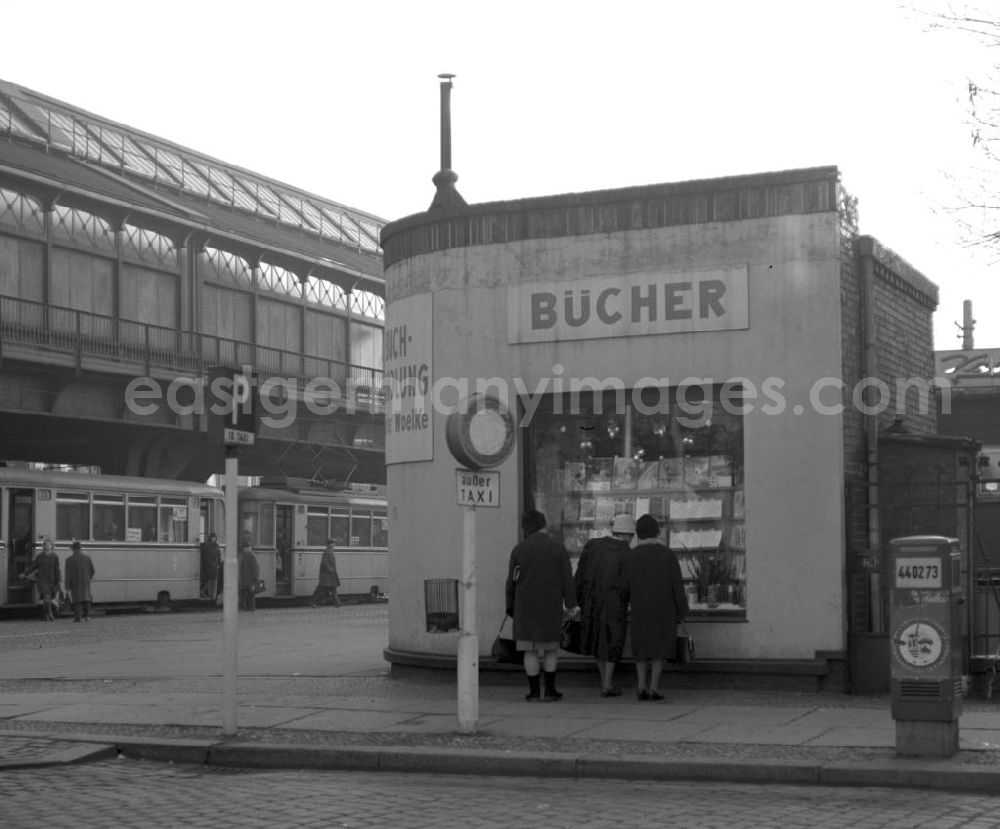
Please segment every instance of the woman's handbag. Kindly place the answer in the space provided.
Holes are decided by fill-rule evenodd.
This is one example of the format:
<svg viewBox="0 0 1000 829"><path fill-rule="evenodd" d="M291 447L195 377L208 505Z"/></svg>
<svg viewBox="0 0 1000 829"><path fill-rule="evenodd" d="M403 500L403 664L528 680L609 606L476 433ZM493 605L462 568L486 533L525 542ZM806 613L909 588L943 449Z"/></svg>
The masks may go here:
<svg viewBox="0 0 1000 829"><path fill-rule="evenodd" d="M516 641L512 638L507 638L503 636L504 627L510 617L505 615L492 646L491 654L494 660L499 664L514 664L519 665L523 664L524 652L517 650Z"/></svg>
<svg viewBox="0 0 1000 829"><path fill-rule="evenodd" d="M674 661L678 664L687 665L693 663L696 658L694 639L687 632L683 622L679 624L679 631L676 638L676 655Z"/></svg>
<svg viewBox="0 0 1000 829"><path fill-rule="evenodd" d="M254 580L251 585L251 592L255 595L262 593L266 590L266 585L265 581L261 580Z"/></svg>
<svg viewBox="0 0 1000 829"><path fill-rule="evenodd" d="M580 653L581 647L581 621L570 618L566 618L563 623L560 644L561 649L573 653Z"/></svg>

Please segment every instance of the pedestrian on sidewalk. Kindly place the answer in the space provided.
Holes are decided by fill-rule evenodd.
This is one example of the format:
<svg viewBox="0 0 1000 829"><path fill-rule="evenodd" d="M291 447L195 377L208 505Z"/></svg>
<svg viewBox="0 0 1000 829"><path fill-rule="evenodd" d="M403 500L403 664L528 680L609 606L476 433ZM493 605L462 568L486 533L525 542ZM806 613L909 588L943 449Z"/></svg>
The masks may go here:
<svg viewBox="0 0 1000 829"><path fill-rule="evenodd" d="M92 598L91 589L91 583L95 573L95 569L91 558L82 552L82 544L78 541L73 541L71 545L71 554L65 561L65 586L71 598L74 615L74 622L89 621Z"/></svg>
<svg viewBox="0 0 1000 829"><path fill-rule="evenodd" d="M620 696L623 690L613 682L614 671L623 654L627 624L627 587L625 579L625 560L631 550L629 545L634 533L634 522L628 515L618 515L612 522L610 535L589 540L583 548L575 575L575 585L580 607L580 653L594 657L600 676L602 697Z"/></svg>
<svg viewBox="0 0 1000 829"><path fill-rule="evenodd" d="M217 541L217 534L212 532L200 546L201 586L201 598L215 600L217 593L218 580L221 563L221 549Z"/></svg>
<svg viewBox="0 0 1000 829"><path fill-rule="evenodd" d="M679 563L675 554L664 544L659 541L660 525L651 515L645 514L636 521L637 546L632 550L626 560L626 577L628 596L631 603L631 641L637 676L637 696L640 701L663 699L659 686L664 661L675 658L677 627L689 610ZM647 668L651 674L647 686Z"/></svg>
<svg viewBox="0 0 1000 829"><path fill-rule="evenodd" d="M562 698L555 685L559 645L565 608L578 618L579 612L569 555L564 546L545 534L546 518L540 511L527 510L522 517L521 524L524 540L515 546L511 554L505 588L507 614L513 618L513 633L517 649L524 652L524 667L529 687L526 700L556 701ZM540 689L541 673L544 678L544 696Z"/></svg>
<svg viewBox="0 0 1000 829"><path fill-rule="evenodd" d="M41 617L42 621L54 621L53 602L60 588L61 579L59 559L54 550L54 543L47 535L42 542L42 551L36 556L22 576L27 576L33 573L36 575L36 585L42 604Z"/></svg>
<svg viewBox="0 0 1000 829"><path fill-rule="evenodd" d="M335 543L333 539L328 539L326 546L321 558L319 570L319 581L312 598L312 606L317 607L321 604L331 603L335 606L339 606L340 602L337 592L340 582L337 571L335 555L334 556Z"/></svg>
<svg viewBox="0 0 1000 829"><path fill-rule="evenodd" d="M260 571L259 564L250 544L244 543L240 548L238 555L238 577L239 609L249 611L255 611L255 584L259 578Z"/></svg>

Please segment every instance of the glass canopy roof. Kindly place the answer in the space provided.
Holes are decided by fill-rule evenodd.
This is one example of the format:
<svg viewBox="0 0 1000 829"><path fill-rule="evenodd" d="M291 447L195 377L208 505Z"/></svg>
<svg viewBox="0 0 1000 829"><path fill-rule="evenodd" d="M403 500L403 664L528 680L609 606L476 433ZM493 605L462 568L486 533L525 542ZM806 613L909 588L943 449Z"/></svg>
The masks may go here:
<svg viewBox="0 0 1000 829"><path fill-rule="evenodd" d="M0 136L11 135L67 154L117 173L189 193L217 204L314 234L372 255L380 255L379 236L384 221L374 216L310 194L93 115L0 80Z"/></svg>

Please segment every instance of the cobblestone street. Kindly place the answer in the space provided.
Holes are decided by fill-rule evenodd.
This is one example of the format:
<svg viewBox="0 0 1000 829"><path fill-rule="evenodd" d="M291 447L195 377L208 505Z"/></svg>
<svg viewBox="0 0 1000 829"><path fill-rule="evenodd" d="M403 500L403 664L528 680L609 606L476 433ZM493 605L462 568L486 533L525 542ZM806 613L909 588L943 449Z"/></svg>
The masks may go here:
<svg viewBox="0 0 1000 829"><path fill-rule="evenodd" d="M359 827L406 829L497 829L639 827L682 826L692 829L835 829L896 827L986 829L1000 824L1000 797L893 789L733 785L723 784L545 780L530 778L468 777L439 775L305 771L254 771L164 764L114 759L82 766L9 772L0 777L1 827L13 829L60 825L97 828L204 827Z"/></svg>

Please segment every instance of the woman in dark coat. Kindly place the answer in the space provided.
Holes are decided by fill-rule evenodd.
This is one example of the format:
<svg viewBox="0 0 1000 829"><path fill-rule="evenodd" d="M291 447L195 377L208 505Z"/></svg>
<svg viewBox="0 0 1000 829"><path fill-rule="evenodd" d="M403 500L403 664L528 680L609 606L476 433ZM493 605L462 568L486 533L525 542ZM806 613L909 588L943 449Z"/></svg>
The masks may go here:
<svg viewBox="0 0 1000 829"><path fill-rule="evenodd" d="M214 600L217 595L217 591L221 561L221 549L217 541L217 535L213 531L200 547L201 585L201 597Z"/></svg>
<svg viewBox="0 0 1000 829"><path fill-rule="evenodd" d="M74 622L80 622L82 618L89 621L92 598L91 589L91 582L95 573L95 569L90 557L82 552L82 544L78 541L74 541L71 546L71 554L65 561L65 586L70 595L74 612Z"/></svg>
<svg viewBox="0 0 1000 829"><path fill-rule="evenodd" d="M566 548L543 532L546 522L544 514L530 509L524 515L521 522L524 539L511 553L506 584L506 613L513 617L513 633L519 651L524 651L524 666L529 686L528 700L558 701L562 696L555 688L555 681L564 610L577 611L577 601L570 560ZM544 668L544 698L540 693L540 672Z"/></svg>
<svg viewBox="0 0 1000 829"><path fill-rule="evenodd" d="M637 695L640 700L663 700L658 688L664 661L675 658L677 627L689 610L679 563L673 552L665 545L657 540L660 530L659 523L650 515L643 515L637 522L635 531L640 543L631 551L626 563L626 578L631 606L631 640L637 675ZM646 684L647 666L651 667L650 684Z"/></svg>
<svg viewBox="0 0 1000 829"><path fill-rule="evenodd" d="M581 642L580 653L594 656L601 678L602 697L621 696L621 688L613 684L614 669L622 656L627 630L627 607L625 573L625 560L630 551L629 546L634 530L632 518L619 514L612 525L611 535L589 540L583 549L575 575L576 590L581 609Z"/></svg>
<svg viewBox="0 0 1000 829"><path fill-rule="evenodd" d="M23 575L36 574L36 585L42 604L42 621L51 621L55 619L52 606L52 602L59 590L61 581L59 558L54 551L54 544L50 538L46 537L43 542L42 552L37 555Z"/></svg>
<svg viewBox="0 0 1000 829"><path fill-rule="evenodd" d="M255 595L253 587L255 582L259 579L260 571L258 560L249 544L243 544L240 549L238 555L238 578L239 608L249 611L255 611Z"/></svg>
<svg viewBox="0 0 1000 829"><path fill-rule="evenodd" d="M312 607L318 607L322 603L331 603L335 606L339 606L340 602L337 592L340 582L339 576L337 572L335 553L335 543L334 539L329 539L320 561L318 584L312 598Z"/></svg>

